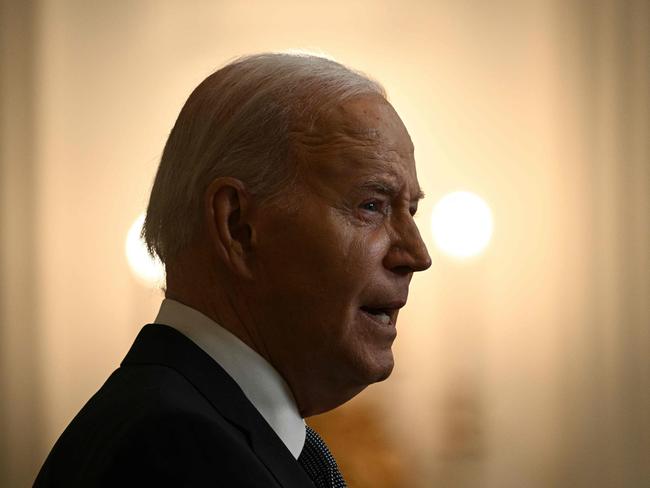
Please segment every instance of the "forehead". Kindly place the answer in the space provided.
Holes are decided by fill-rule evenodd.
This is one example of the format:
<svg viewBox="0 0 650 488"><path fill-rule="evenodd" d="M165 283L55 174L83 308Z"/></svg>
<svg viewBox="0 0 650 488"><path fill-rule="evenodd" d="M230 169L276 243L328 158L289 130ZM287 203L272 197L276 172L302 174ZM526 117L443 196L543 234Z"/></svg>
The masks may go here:
<svg viewBox="0 0 650 488"><path fill-rule="evenodd" d="M410 192L419 193L415 167L413 144L403 123L391 105L379 96L370 96L352 100L334 108L318 120L314 127L302 137L300 143L303 162L301 172L308 183L351 182L357 179L385 179L400 187L407 186Z"/></svg>

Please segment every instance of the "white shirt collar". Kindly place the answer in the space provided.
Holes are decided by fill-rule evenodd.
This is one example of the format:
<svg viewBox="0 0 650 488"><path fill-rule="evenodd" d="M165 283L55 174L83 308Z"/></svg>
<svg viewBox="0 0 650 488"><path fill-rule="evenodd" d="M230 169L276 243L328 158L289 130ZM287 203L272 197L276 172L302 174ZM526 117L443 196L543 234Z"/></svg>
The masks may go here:
<svg viewBox="0 0 650 488"><path fill-rule="evenodd" d="M238 384L248 399L256 408L287 447L293 456L297 459L304 445L305 439L305 423L299 413L293 396L287 384L277 371L264 358L234 335L202 313L175 300L164 299L155 322L173 327L190 339L215 360Z"/></svg>

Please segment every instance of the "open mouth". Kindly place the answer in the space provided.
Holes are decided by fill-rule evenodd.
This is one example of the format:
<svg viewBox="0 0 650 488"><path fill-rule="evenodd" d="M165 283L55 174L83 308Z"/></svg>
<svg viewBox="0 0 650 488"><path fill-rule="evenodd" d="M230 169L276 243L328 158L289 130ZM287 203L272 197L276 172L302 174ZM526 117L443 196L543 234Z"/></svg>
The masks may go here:
<svg viewBox="0 0 650 488"><path fill-rule="evenodd" d="M391 323L394 310L393 309L375 308L366 306L362 306L361 310L368 315L374 320L384 325L387 325Z"/></svg>

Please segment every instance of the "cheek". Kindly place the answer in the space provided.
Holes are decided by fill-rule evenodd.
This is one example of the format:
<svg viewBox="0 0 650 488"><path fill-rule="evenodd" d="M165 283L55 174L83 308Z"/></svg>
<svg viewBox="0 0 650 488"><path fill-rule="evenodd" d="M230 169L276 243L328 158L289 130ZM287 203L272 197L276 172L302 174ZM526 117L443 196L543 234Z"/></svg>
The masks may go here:
<svg viewBox="0 0 650 488"><path fill-rule="evenodd" d="M357 232L354 239L350 244L345 264L346 268L353 272L359 272L367 274L371 274L377 272L382 266L382 262L390 247L390 239L387 231L384 226L372 229L370 228L364 228L361 232Z"/></svg>
<svg viewBox="0 0 650 488"><path fill-rule="evenodd" d="M269 300L275 301L277 306L299 305L303 313L327 310L332 313L356 298L360 292L372 285L373 278L383 267L382 263L389 246L388 230L383 226L361 226L351 223L350 219L334 210L313 215L306 210L294 220L276 223L261 243L259 262L258 285L266 290ZM294 308L293 313L299 312Z"/></svg>
<svg viewBox="0 0 650 488"><path fill-rule="evenodd" d="M293 294L304 297L313 295L322 299L330 292L347 272L350 265L349 256L356 254L350 251L353 245L352 233L344 232L327 217L308 217L305 212L300 219L278 223L261 241L256 259L256 278L260 285L274 289L278 293Z"/></svg>

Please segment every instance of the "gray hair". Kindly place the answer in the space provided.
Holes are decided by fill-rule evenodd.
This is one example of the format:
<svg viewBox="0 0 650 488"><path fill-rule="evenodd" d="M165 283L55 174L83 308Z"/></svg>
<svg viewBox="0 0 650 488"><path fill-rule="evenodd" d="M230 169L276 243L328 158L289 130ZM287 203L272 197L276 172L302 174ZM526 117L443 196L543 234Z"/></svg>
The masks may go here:
<svg viewBox="0 0 650 488"><path fill-rule="evenodd" d="M239 58L207 77L191 94L182 109L166 143L152 189L142 233L150 253L166 263L186 247L197 234L201 226L203 194L215 178L227 176L241 180L251 194L263 200L274 198L288 187L295 177L296 169L292 148L299 133L313 127L318 117L330 108L360 95L377 94L386 99L385 90L375 81L334 61L313 55L266 53Z"/></svg>

